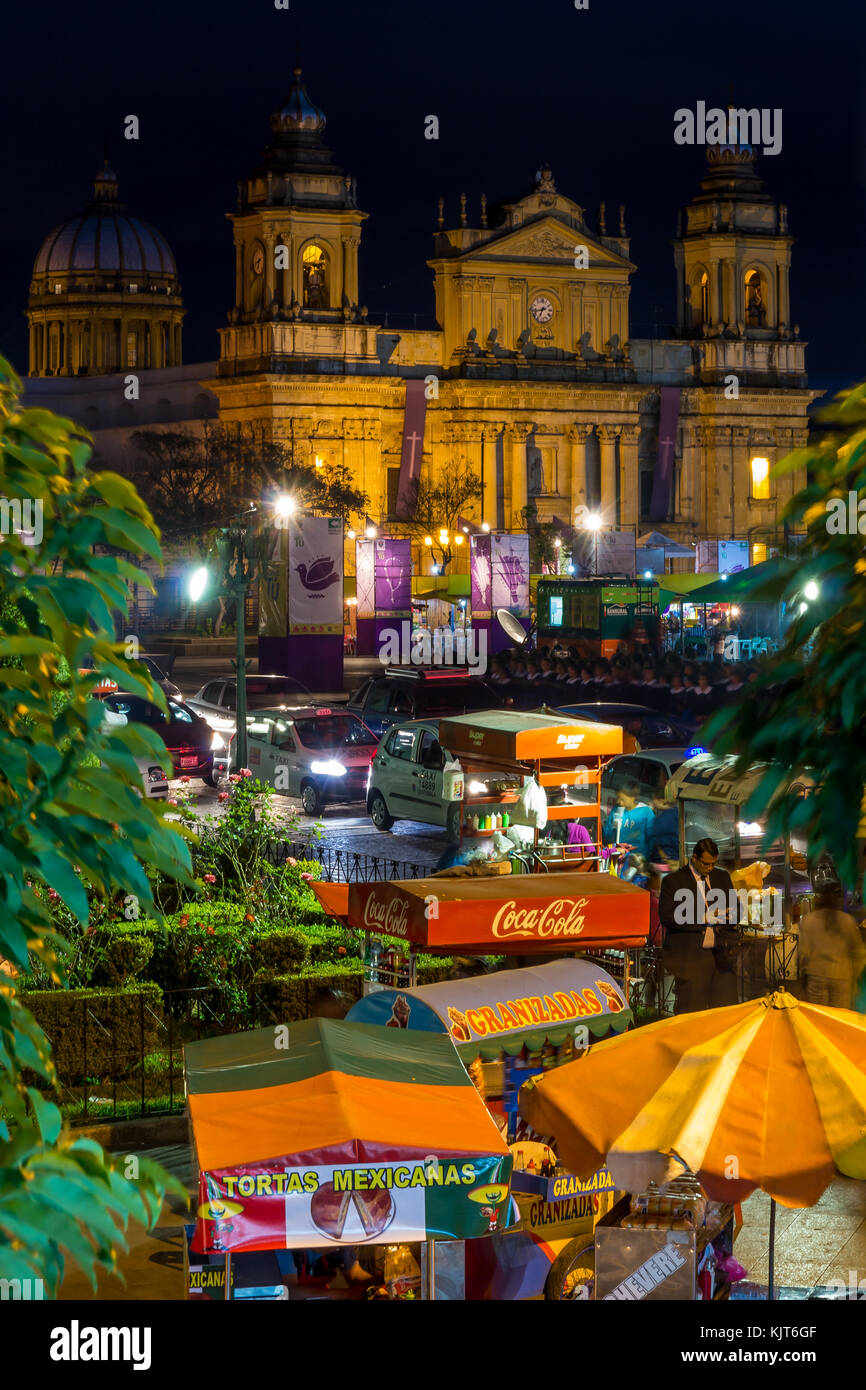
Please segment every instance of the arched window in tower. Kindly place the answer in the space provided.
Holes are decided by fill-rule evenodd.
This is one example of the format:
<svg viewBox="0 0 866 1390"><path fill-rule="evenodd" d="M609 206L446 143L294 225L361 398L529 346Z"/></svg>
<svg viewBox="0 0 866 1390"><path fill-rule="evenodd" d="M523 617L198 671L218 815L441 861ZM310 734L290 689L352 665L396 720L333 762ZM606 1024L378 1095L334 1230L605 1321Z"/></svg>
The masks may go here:
<svg viewBox="0 0 866 1390"><path fill-rule="evenodd" d="M704 271L701 277L700 284L700 301L701 323L707 325L710 321L710 289L708 272Z"/></svg>
<svg viewBox="0 0 866 1390"><path fill-rule="evenodd" d="M302 258L303 278L303 307L314 309L327 308L329 303L328 288L328 260L326 252L318 245L312 244L304 249Z"/></svg>
<svg viewBox="0 0 866 1390"><path fill-rule="evenodd" d="M753 327L763 327L766 323L766 289L763 278L758 270L752 269L747 272L745 278L745 308L747 325Z"/></svg>

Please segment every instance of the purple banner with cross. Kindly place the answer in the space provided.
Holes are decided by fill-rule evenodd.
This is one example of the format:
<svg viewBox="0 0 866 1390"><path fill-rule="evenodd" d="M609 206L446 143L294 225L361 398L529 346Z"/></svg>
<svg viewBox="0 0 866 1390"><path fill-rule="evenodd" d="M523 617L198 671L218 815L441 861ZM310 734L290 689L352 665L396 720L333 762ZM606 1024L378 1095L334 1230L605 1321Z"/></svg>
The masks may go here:
<svg viewBox="0 0 866 1390"><path fill-rule="evenodd" d="M664 387L660 387L660 403L658 453L652 492L650 518L654 521L664 521L668 516L671 504L674 476L674 462L680 406L681 391L679 387Z"/></svg>
<svg viewBox="0 0 866 1390"><path fill-rule="evenodd" d="M377 538L373 543L375 554L375 610L377 615L402 616L411 615L411 540L396 538Z"/></svg>
<svg viewBox="0 0 866 1390"><path fill-rule="evenodd" d="M421 469L426 415L426 388L423 380L407 380L403 436L396 510L397 517L411 518L414 514L418 483Z"/></svg>

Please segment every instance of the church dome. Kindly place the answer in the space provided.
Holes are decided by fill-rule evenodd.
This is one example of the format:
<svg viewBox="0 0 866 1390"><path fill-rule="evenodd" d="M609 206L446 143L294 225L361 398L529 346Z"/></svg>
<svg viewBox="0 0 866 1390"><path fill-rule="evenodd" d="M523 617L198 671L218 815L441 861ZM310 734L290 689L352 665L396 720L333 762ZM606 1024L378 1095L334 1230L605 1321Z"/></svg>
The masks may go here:
<svg viewBox="0 0 866 1390"><path fill-rule="evenodd" d="M176 278L177 268L173 255L163 236L153 227L139 218L129 215L117 197L118 186L116 176L106 163L94 181L94 198L82 213L51 231L41 245L34 264L34 276L49 274L73 275L90 272L100 272L124 276L129 274Z"/></svg>
<svg viewBox="0 0 866 1390"><path fill-rule="evenodd" d="M294 81L287 100L282 109L273 113L270 121L272 129L277 132L303 132L317 133L325 130L326 118L322 111L313 104L301 80L302 70L299 66L293 71Z"/></svg>

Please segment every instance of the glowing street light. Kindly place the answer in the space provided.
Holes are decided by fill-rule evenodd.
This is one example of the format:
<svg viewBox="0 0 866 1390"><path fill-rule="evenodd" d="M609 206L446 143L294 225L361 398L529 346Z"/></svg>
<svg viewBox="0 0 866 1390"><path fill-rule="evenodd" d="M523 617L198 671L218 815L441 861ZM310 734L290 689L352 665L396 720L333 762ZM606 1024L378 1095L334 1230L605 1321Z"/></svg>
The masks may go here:
<svg viewBox="0 0 866 1390"><path fill-rule="evenodd" d="M464 535L459 533L454 536L454 541L457 546L464 544Z"/></svg>
<svg viewBox="0 0 866 1390"><path fill-rule="evenodd" d="M207 568L203 566L194 570L191 575L188 582L188 593L193 603L199 602L206 590L208 584L209 576Z"/></svg>
<svg viewBox="0 0 866 1390"><path fill-rule="evenodd" d="M481 522L481 528L483 532L488 533L490 530L490 524L486 522Z"/></svg>
<svg viewBox="0 0 866 1390"><path fill-rule="evenodd" d="M365 535L367 539L374 539L377 535L377 529L374 525L369 525L365 531Z"/></svg>
<svg viewBox="0 0 866 1390"><path fill-rule="evenodd" d="M424 545L429 547L433 545L432 537L428 534L424 539Z"/></svg>
<svg viewBox="0 0 866 1390"><path fill-rule="evenodd" d="M297 510L297 503L295 499L287 494L280 494L275 500L273 505L275 514L280 518L284 520L290 518Z"/></svg>
<svg viewBox="0 0 866 1390"><path fill-rule="evenodd" d="M351 541L356 539L356 534L355 530L350 528L347 532L347 539Z"/></svg>
<svg viewBox="0 0 866 1390"><path fill-rule="evenodd" d="M819 596L820 590L818 584L814 581L809 581L805 586L803 592L805 599L812 601L816 600Z"/></svg>

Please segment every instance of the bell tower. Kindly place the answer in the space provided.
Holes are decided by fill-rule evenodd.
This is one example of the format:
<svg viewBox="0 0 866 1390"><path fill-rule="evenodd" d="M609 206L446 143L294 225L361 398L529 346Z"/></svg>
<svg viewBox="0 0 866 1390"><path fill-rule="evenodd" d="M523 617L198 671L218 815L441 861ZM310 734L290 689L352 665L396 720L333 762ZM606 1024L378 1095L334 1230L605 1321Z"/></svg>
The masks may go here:
<svg viewBox="0 0 866 1390"><path fill-rule="evenodd" d="M682 337L734 336L761 339L793 338L789 294L790 250L794 240L788 233L786 205L776 203L755 170L755 155L749 146L709 146L706 171L699 192L681 212L676 243L678 331Z"/></svg>
<svg viewBox="0 0 866 1390"><path fill-rule="evenodd" d="M310 100L297 67L288 100L269 118L274 137L261 162L248 179L239 181L237 211L229 215L233 224L236 261L235 304L228 316L230 324L237 325L267 321L330 324L355 322L358 317L358 252L361 224L367 215L357 210L355 183L334 161L322 138L327 118Z"/></svg>

